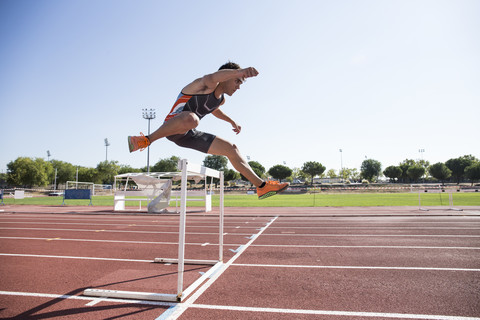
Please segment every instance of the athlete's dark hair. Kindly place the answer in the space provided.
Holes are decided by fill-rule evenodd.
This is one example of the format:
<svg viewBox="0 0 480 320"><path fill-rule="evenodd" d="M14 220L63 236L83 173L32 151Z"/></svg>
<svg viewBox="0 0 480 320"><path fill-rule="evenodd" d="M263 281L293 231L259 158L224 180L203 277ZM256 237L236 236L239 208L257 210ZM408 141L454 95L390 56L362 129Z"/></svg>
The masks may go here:
<svg viewBox="0 0 480 320"><path fill-rule="evenodd" d="M226 63L219 68L219 70L226 69L240 69L240 66L236 63L230 61Z"/></svg>

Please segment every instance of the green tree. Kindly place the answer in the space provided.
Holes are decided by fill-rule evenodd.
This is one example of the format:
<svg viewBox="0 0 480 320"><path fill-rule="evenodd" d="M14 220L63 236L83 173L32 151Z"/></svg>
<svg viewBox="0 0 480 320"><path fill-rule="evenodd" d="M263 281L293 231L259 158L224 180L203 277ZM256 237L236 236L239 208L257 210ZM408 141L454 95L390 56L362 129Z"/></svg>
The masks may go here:
<svg viewBox="0 0 480 320"><path fill-rule="evenodd" d="M232 169L228 169L224 171L224 178L225 182L230 182L228 181L236 180L240 178L240 174L236 171Z"/></svg>
<svg viewBox="0 0 480 320"><path fill-rule="evenodd" d="M104 162L100 162L97 166L96 169L98 173L98 180L100 180L102 184L113 184L115 176L118 175L118 171L120 170L120 166L118 165L118 161L102 161Z"/></svg>
<svg viewBox="0 0 480 320"><path fill-rule="evenodd" d="M309 161L304 163L301 170L306 175L311 177L311 183L313 186L313 180L316 175L321 175L326 169L326 167L321 164L321 163L313 161Z"/></svg>
<svg viewBox="0 0 480 320"><path fill-rule="evenodd" d="M439 162L434 164L429 167L429 172L432 177L442 182L443 185L444 181L451 177L452 171L443 163Z"/></svg>
<svg viewBox="0 0 480 320"><path fill-rule="evenodd" d="M352 168L354 169L347 169L348 174L347 178L353 180L357 181L361 179L360 173L359 173L357 168Z"/></svg>
<svg viewBox="0 0 480 320"><path fill-rule="evenodd" d="M6 183L7 179L7 174L5 173L0 173L0 187L3 188Z"/></svg>
<svg viewBox="0 0 480 320"><path fill-rule="evenodd" d="M48 178L48 174L52 169L51 163L47 162L41 158L32 159L27 157L20 157L13 161L9 162L7 165L7 184L14 186L27 186L31 187L36 186L46 186L49 182Z"/></svg>
<svg viewBox="0 0 480 320"><path fill-rule="evenodd" d="M216 170L225 172L227 170L228 160L225 156L215 155L207 155L204 160L203 162L203 166ZM217 178L213 178L213 183L214 181L215 186L217 186L220 180Z"/></svg>
<svg viewBox="0 0 480 320"><path fill-rule="evenodd" d="M141 170L143 169L138 168L134 168L129 165L120 165L120 167L118 171L118 174L132 173L136 173L145 172ZM154 167L151 167L152 171L155 171L152 168Z"/></svg>
<svg viewBox="0 0 480 320"><path fill-rule="evenodd" d="M410 179L408 176L407 172L410 167L415 165L417 164L415 160L410 159L406 159L400 163L399 166L402 171L402 174L399 180L405 183L406 181L407 183Z"/></svg>
<svg viewBox="0 0 480 320"><path fill-rule="evenodd" d="M426 171L424 167L419 165L414 165L416 166L411 166L407 171L407 175L413 180L416 182L419 179L424 175Z"/></svg>
<svg viewBox="0 0 480 320"><path fill-rule="evenodd" d="M259 162L255 161L249 161L248 163L252 169L258 177L263 178L266 170L264 166L262 166ZM245 181L247 181L249 180L242 175L241 174L241 179Z"/></svg>
<svg viewBox="0 0 480 320"><path fill-rule="evenodd" d="M465 174L468 179L471 180L473 186L474 181L479 180L480 180L480 162L476 162L471 165L465 168Z"/></svg>
<svg viewBox="0 0 480 320"><path fill-rule="evenodd" d="M278 180L280 181L289 177L292 175L292 170L286 166L282 165L276 165L269 169L268 174L272 176L273 178Z"/></svg>
<svg viewBox="0 0 480 320"><path fill-rule="evenodd" d="M225 171L227 168L228 163L228 159L224 156L216 155L207 155L204 160L203 162L203 166L216 170L221 171Z"/></svg>
<svg viewBox="0 0 480 320"><path fill-rule="evenodd" d="M98 172L95 168L83 167L79 167L78 170L78 181L83 182L91 182L99 184L102 182L99 178Z"/></svg>
<svg viewBox="0 0 480 320"><path fill-rule="evenodd" d="M465 174L465 169L469 166L478 161L474 156L470 155L467 155L457 158L450 159L444 163L452 172L452 175L457 183L461 183L459 182L464 178Z"/></svg>
<svg viewBox="0 0 480 320"><path fill-rule="evenodd" d="M338 177L342 178L342 180L344 180L349 179L352 175L352 170L354 169L347 168L343 167L345 168L341 168L339 171Z"/></svg>
<svg viewBox="0 0 480 320"><path fill-rule="evenodd" d="M171 156L170 158L160 159L155 165L151 167L151 172L177 172L178 170L178 162L180 158L176 156Z"/></svg>
<svg viewBox="0 0 480 320"><path fill-rule="evenodd" d="M388 166L383 172L383 174L387 177L393 182L397 181L395 179L399 180L398 179L402 176L402 169L398 166Z"/></svg>
<svg viewBox="0 0 480 320"><path fill-rule="evenodd" d="M381 164L379 161L372 159L367 159L362 162L361 169L361 175L362 177L370 182L374 182L377 179L381 172Z"/></svg>
<svg viewBox="0 0 480 320"><path fill-rule="evenodd" d="M328 176L326 177L332 178L336 178L338 177L334 169L330 169L330 171L329 169L326 175Z"/></svg>
<svg viewBox="0 0 480 320"><path fill-rule="evenodd" d="M50 179L54 181L55 170L55 168L57 172L57 176L56 179L57 185L60 184L64 184L68 181L74 181L76 177L76 166L75 168L72 164L62 161L56 160L52 160L50 161L53 167L53 171L51 176Z"/></svg>
<svg viewBox="0 0 480 320"><path fill-rule="evenodd" d="M305 180L307 177L303 171L299 168L293 168L292 171L292 178L294 179L301 180Z"/></svg>

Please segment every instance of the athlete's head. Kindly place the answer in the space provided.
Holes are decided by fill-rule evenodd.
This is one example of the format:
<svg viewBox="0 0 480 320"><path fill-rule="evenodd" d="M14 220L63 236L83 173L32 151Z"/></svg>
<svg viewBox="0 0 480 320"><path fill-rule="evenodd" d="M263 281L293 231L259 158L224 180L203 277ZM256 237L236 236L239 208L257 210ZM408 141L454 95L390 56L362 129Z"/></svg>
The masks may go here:
<svg viewBox="0 0 480 320"><path fill-rule="evenodd" d="M230 61L226 63L219 68L219 70L226 69L240 69L240 66L236 63Z"/></svg>
<svg viewBox="0 0 480 320"><path fill-rule="evenodd" d="M237 90L241 87L240 86L245 80L244 78L238 77L240 78L236 78L228 80L224 82L227 95L231 96ZM236 63L229 61L220 67L219 70L228 69L238 70L242 68Z"/></svg>

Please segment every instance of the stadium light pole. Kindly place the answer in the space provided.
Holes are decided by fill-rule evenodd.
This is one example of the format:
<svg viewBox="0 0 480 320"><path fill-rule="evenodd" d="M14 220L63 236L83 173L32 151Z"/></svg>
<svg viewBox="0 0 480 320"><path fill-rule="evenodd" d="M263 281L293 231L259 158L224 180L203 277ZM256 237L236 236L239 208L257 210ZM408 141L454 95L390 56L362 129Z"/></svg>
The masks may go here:
<svg viewBox="0 0 480 320"><path fill-rule="evenodd" d="M51 154L49 150L47 150L47 161L50 161L50 158Z"/></svg>
<svg viewBox="0 0 480 320"><path fill-rule="evenodd" d="M339 149L341 160L341 171L340 171L342 175L342 183L344 179L343 164L343 150L341 149Z"/></svg>
<svg viewBox="0 0 480 320"><path fill-rule="evenodd" d="M156 109L142 109L142 114L144 119L148 120L148 135L150 135L150 121L156 117L155 110ZM149 145L147 148L147 173L151 172L150 171L149 158Z"/></svg>
<svg viewBox="0 0 480 320"><path fill-rule="evenodd" d="M421 160L423 160L423 154L425 151L425 149L419 149L419 152L421 156Z"/></svg>
<svg viewBox="0 0 480 320"><path fill-rule="evenodd" d="M421 156L422 164L423 165L424 165L423 162L423 154L425 151L425 149L419 149L419 152ZM425 176L423 176L423 182L425 182Z"/></svg>
<svg viewBox="0 0 480 320"><path fill-rule="evenodd" d="M108 160L108 146L110 146L110 143L109 143L107 138L104 139L106 150L106 163Z"/></svg>

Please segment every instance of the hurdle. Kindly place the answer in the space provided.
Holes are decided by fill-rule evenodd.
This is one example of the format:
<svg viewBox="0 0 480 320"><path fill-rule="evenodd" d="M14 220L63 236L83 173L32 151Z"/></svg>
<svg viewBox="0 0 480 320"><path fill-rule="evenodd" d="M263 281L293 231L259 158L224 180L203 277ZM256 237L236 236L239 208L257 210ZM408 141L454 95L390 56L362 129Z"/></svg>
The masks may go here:
<svg viewBox="0 0 480 320"><path fill-rule="evenodd" d="M175 213L179 213L178 206L179 199L181 198L181 190L172 190L172 181L180 181L182 178L182 172L154 172L144 173L125 173L115 176L114 185L114 211L126 211L126 202L131 201L139 202L138 212L142 209L142 201L147 201L148 213L160 213L173 212L166 210L171 201L175 201ZM210 212L212 208L212 189L208 190L207 185L207 178L197 173L189 172L187 178L189 180L193 180L198 184L201 180L205 180L205 187L201 190L189 190L188 194L187 201L200 201L205 203L205 212ZM131 184L137 184L132 189Z"/></svg>
<svg viewBox="0 0 480 320"><path fill-rule="evenodd" d="M418 188L418 205L420 211L443 210L463 211L463 209L455 208L453 202L453 195L454 191L460 191L458 187L448 187L441 185L435 185L431 186L424 186ZM442 194L448 194L448 207L444 208L428 208L422 207L422 203L421 196L422 193L438 193L440 201L440 206L443 206Z"/></svg>
<svg viewBox="0 0 480 320"><path fill-rule="evenodd" d="M152 262L161 263L170 263L177 264L177 283L176 294L126 291L96 289L92 288L84 290L83 295L104 298L116 298L176 302L181 302L195 290L223 265L223 248L224 218L224 177L223 172L190 163L185 159L179 160L179 168L181 171L181 198L179 228L178 258L155 258ZM220 179L219 227L219 251L217 260L197 260L185 258L186 209L187 205L187 181L189 176L211 177ZM184 264L212 265L212 267L188 287L184 289Z"/></svg>

